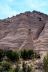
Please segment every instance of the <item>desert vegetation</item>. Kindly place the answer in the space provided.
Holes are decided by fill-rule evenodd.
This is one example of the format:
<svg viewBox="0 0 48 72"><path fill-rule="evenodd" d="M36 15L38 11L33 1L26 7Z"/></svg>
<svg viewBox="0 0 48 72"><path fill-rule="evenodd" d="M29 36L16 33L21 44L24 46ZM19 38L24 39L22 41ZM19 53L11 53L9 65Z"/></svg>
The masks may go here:
<svg viewBox="0 0 48 72"><path fill-rule="evenodd" d="M0 72L9 72L11 68L11 64L9 62L3 61L1 62L0 63Z"/></svg>
<svg viewBox="0 0 48 72"><path fill-rule="evenodd" d="M44 57L43 62L43 66L44 72L48 72L48 54Z"/></svg>
<svg viewBox="0 0 48 72"><path fill-rule="evenodd" d="M35 57L35 52L32 50L27 50L29 51L23 50L24 51L19 51L5 50L0 50L0 72L32 72L32 66L31 65L27 65L29 64L25 62L25 61L34 59ZM21 60L21 61L20 62L20 60ZM22 63L21 64L21 62L22 62Z"/></svg>
<svg viewBox="0 0 48 72"><path fill-rule="evenodd" d="M32 50L30 50L26 51L28 50L19 51L18 53L18 51L6 50L8 51L0 50L0 60L3 61L1 60L5 59L5 56L8 60L12 61L16 62L14 61L19 61L19 57L20 58L24 60L32 59L37 57L38 55Z"/></svg>
<svg viewBox="0 0 48 72"><path fill-rule="evenodd" d="M7 51L6 54L7 58L12 61L14 61L14 62L19 60L19 54L16 50L16 52L14 52L10 50L11 51Z"/></svg>
<svg viewBox="0 0 48 72"><path fill-rule="evenodd" d="M40 59L40 55L33 51L34 50L29 50L15 51L10 50L4 51L6 50L0 50L0 72L35 72L35 69L34 64L37 59ZM43 72L48 72L48 54L44 57L43 62Z"/></svg>
<svg viewBox="0 0 48 72"><path fill-rule="evenodd" d="M35 56L35 54L33 50L27 50L29 51L24 50L22 51L21 52L21 58L25 59L23 60L29 59L33 59Z"/></svg>

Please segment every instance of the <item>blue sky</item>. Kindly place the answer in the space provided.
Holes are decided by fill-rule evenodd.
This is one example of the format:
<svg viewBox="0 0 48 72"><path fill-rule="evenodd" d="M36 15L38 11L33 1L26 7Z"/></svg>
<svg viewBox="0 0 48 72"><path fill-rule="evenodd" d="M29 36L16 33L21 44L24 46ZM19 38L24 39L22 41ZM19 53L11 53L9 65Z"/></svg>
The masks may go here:
<svg viewBox="0 0 48 72"><path fill-rule="evenodd" d="M35 10L48 14L48 0L0 0L0 19L2 19L13 16L14 15L25 12L26 11L31 11Z"/></svg>

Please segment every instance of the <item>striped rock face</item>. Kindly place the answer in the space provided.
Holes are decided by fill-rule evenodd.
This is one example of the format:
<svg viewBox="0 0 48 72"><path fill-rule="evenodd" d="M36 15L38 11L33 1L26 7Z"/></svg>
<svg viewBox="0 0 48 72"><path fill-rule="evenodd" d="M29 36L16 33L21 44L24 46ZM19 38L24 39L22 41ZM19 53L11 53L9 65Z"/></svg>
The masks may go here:
<svg viewBox="0 0 48 72"><path fill-rule="evenodd" d="M43 51L48 51L48 22L47 20L45 26L38 39L34 41L34 44L36 48L36 50Z"/></svg>
<svg viewBox="0 0 48 72"><path fill-rule="evenodd" d="M25 48L26 49L32 49L41 51L42 50L48 50L48 15L35 11L31 12L28 12L22 13L18 15L14 16L13 17L2 20L0 20L0 48L5 49L15 49L13 50L18 49L20 50Z"/></svg>

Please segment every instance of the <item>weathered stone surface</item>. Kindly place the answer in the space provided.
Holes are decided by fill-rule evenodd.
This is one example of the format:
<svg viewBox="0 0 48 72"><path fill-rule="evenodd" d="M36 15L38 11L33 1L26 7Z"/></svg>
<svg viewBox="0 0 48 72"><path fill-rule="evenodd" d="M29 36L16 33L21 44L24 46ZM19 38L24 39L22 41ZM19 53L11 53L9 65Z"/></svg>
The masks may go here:
<svg viewBox="0 0 48 72"><path fill-rule="evenodd" d="M13 17L2 20L0 20L0 48L11 49L9 48L14 49L20 49L18 50L26 48L27 49L28 47L28 49L32 48L30 49L40 50L44 50L48 49L48 15L35 11L31 12L28 12L22 13L16 16L13 16Z"/></svg>

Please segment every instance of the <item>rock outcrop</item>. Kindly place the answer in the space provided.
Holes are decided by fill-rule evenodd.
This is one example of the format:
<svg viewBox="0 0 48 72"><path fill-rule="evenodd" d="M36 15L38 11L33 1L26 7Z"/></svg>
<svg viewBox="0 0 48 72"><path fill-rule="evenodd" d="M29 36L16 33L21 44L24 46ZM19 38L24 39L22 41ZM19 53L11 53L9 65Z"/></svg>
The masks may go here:
<svg viewBox="0 0 48 72"><path fill-rule="evenodd" d="M18 15L14 16L13 17L2 20L0 20L0 48L5 49L20 49L18 50L23 49L25 49L23 48L28 49L43 50L48 50L48 15L35 11L31 12L28 12L22 13Z"/></svg>

